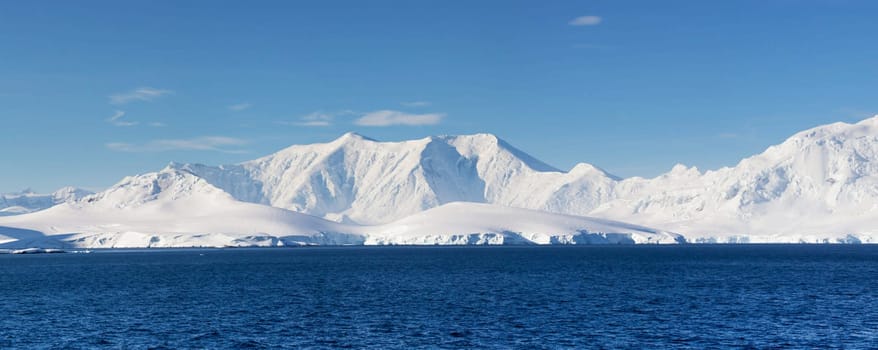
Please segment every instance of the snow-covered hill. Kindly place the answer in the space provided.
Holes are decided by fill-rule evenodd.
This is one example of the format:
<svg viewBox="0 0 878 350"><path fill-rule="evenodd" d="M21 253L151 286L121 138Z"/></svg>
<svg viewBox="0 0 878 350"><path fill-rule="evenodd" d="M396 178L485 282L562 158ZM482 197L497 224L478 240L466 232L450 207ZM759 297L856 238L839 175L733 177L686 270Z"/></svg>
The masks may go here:
<svg viewBox="0 0 878 350"><path fill-rule="evenodd" d="M77 202L62 204L43 211L22 215L0 218L0 246L18 247L37 246L44 248L71 246L80 247L127 247L266 246L312 244L360 244L364 241L360 235L346 233L345 226L307 215L272 207L237 201L226 193L192 174L171 170L165 170L160 172L128 177L105 191L88 196Z"/></svg>
<svg viewBox="0 0 878 350"><path fill-rule="evenodd" d="M93 193L89 191L73 187L64 187L50 194L38 194L28 189L16 193L0 194L0 216L18 215L46 209L59 204L74 201Z"/></svg>
<svg viewBox="0 0 878 350"><path fill-rule="evenodd" d="M380 142L349 133L330 143L290 147L272 155L238 165L218 167L175 163L171 167L192 172L244 201L272 205L341 222L377 224L396 220L446 203L464 201L608 218L681 232L694 241L721 242L878 242L878 126L878 116L853 124L837 123L804 131L758 155L745 159L737 166L704 173L678 164L669 172L653 179L633 178L621 180L592 165L583 162L566 172L553 168L490 134L433 137L405 142Z"/></svg>
<svg viewBox="0 0 878 350"><path fill-rule="evenodd" d="M677 166L669 173L654 179L627 179L616 184L613 198L589 214L661 227L686 233L689 240L769 242L828 242L851 241L878 242L878 116L854 124L836 123L800 132L778 145L770 147L761 154L742 160L737 166L701 173L696 169Z"/></svg>
<svg viewBox="0 0 878 350"><path fill-rule="evenodd" d="M836 123L803 131L758 155L742 160L737 166L704 172L678 164L669 172L652 179L637 178L619 179L592 165L582 162L569 171L555 169L490 134L432 137L404 142L380 142L350 132L329 143L293 146L262 158L234 165L215 166L173 163L159 173L127 178L109 190L77 201L73 207L89 203L122 210L158 199L168 207L184 202L181 198L196 195L223 197L213 207L270 208L317 216L335 223L322 222L317 229L305 230L312 235L332 231L360 234L362 240L375 243L452 243L448 241L422 238L424 234L442 234L493 233L496 240L516 240L495 224L524 213L504 209L500 217L481 207L469 205L468 210L479 210L481 223L459 211L455 221L445 220L460 201L573 215L604 218L683 233L690 242L878 242L878 116L854 124ZM399 224L406 228L421 226L406 223L408 219L424 222L423 215L438 215L438 221L458 229L416 232L389 225ZM359 225L384 228L393 235L350 229ZM563 216L538 216L540 221L565 220ZM544 232L572 231L562 224ZM524 237L529 241L546 242L546 236ZM454 242L488 239L459 236ZM300 235L272 228L273 233Z"/></svg>
<svg viewBox="0 0 878 350"><path fill-rule="evenodd" d="M446 244L562 244L679 243L683 241L679 235L623 223L473 203L455 203L426 211L390 224L373 226L338 223L284 209L239 201L203 179L186 172L168 168L159 172L126 178L106 191L87 197L77 203L67 203L39 212L0 219L0 249L33 247L48 248L80 247L85 248L192 247L323 245Z"/></svg>
<svg viewBox="0 0 878 350"><path fill-rule="evenodd" d="M416 214L386 225L380 225L364 228L367 235L366 244L534 244L654 244L685 243L685 238L678 234L653 229L609 220L557 214L539 211L475 203L456 202L447 204Z"/></svg>
<svg viewBox="0 0 878 350"><path fill-rule="evenodd" d="M189 172L203 178L242 201L265 204L322 217L335 221L368 224L386 223L447 203L462 201L558 211L565 209L585 214L609 198L609 191L616 178L589 164L580 164L570 172L562 172L526 154L493 135L485 134L431 137L406 142L380 142L349 132L333 142L291 147L265 157L237 165L215 167L196 164L171 164L169 168Z"/></svg>

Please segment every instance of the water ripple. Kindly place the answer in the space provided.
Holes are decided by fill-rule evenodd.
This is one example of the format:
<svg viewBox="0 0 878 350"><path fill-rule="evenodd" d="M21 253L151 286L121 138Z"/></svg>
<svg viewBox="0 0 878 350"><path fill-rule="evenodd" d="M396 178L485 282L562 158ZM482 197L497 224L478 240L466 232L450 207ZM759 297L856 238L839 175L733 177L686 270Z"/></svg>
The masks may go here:
<svg viewBox="0 0 878 350"><path fill-rule="evenodd" d="M682 246L678 247L550 247L324 248L139 252L0 257L0 348L115 348L148 349L204 348L407 348L684 348L868 348L878 343L878 269L878 246Z"/></svg>

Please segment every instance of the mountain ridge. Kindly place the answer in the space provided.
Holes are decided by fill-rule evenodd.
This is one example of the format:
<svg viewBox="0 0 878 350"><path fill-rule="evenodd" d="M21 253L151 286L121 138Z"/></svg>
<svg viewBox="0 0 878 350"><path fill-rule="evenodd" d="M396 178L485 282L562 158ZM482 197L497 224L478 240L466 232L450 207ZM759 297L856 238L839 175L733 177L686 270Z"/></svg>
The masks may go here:
<svg viewBox="0 0 878 350"><path fill-rule="evenodd" d="M677 163L669 172L650 179L637 177L621 179L593 165L583 162L564 172L525 153L493 134L432 136L408 141L382 142L351 132L329 142L306 145L293 145L266 156L237 164L216 166L172 163L159 172L185 173L204 181L205 190L226 193L232 200L280 208L345 224L378 225L388 224L449 203L470 202L580 216L597 217L684 233L691 241L718 242L793 242L878 241L878 134L878 116L855 123L833 123L801 131L755 155L743 159L734 166L704 171ZM182 188L192 188L193 183L177 183L158 189L145 185L126 185L125 179L111 189L139 191L142 198ZM106 191L86 198L107 197Z"/></svg>
<svg viewBox="0 0 878 350"><path fill-rule="evenodd" d="M87 190L70 186L66 186L48 194L38 194L29 188L15 193L0 194L0 216L5 216L25 214L46 209L59 204L78 200L93 193Z"/></svg>

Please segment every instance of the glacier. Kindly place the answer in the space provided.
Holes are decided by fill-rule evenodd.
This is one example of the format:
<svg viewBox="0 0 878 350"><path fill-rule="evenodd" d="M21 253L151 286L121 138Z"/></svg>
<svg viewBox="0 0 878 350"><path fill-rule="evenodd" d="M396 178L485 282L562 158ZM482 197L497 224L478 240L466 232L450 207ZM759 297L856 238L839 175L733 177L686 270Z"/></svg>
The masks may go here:
<svg viewBox="0 0 878 350"><path fill-rule="evenodd" d="M365 225L340 223L276 207L239 201L203 179L188 172L168 168L159 172L126 178L108 190L89 196L78 202L65 203L36 213L0 219L0 247L5 249L26 247L61 248L264 247L313 245L482 244L565 244L680 243L685 240L678 234L607 220L580 217L475 203L450 203L401 220L382 225Z"/></svg>
<svg viewBox="0 0 878 350"><path fill-rule="evenodd" d="M607 199L607 187L618 179L598 168L587 164L579 164L573 171L565 173L542 162L513 147L498 137L488 134L430 137L418 140L398 142L379 142L354 133L349 133L329 143L293 146L268 156L236 165L216 166L171 163L167 168L188 172L205 179L241 201L264 204L322 217L333 221L366 224L378 224L396 220L446 203L461 202L487 203L579 215L584 215Z"/></svg>
<svg viewBox="0 0 878 350"><path fill-rule="evenodd" d="M71 187L65 187L49 194L40 194L36 193L30 189L26 189L16 193L12 193L0 194L0 216L7 216L25 214L46 209L59 204L63 203L76 201L88 195L93 194L93 192L79 188Z"/></svg>
<svg viewBox="0 0 878 350"><path fill-rule="evenodd" d="M679 164L657 178L619 178L591 164L581 163L564 172L533 157L492 134L436 136L402 142L382 142L351 132L325 144L295 145L259 159L231 165L172 163L158 172L128 177L105 191L52 202L48 210L0 218L0 233L11 245L15 235L39 240L39 234L58 238L57 243L93 247L117 246L222 246L346 244L532 244L623 243L878 243L878 116L855 123L836 123L805 130L733 166L705 172Z"/></svg>

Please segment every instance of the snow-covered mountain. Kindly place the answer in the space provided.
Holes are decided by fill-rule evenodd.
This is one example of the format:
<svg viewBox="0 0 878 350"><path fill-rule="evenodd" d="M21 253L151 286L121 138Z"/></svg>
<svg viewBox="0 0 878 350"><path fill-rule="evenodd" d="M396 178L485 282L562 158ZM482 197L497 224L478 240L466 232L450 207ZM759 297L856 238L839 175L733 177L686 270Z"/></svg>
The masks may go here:
<svg viewBox="0 0 878 350"><path fill-rule="evenodd" d="M559 236L560 232L579 232L571 226L550 226L552 230L535 230L514 217L528 217L545 224L568 217L543 213L529 215L509 208L604 218L683 233L690 242L878 242L878 116L854 124L836 123L803 131L758 155L742 160L737 166L704 172L678 164L670 172L651 179L638 178L620 179L592 165L581 162L568 172L553 168L490 134L432 137L404 142L380 142L350 132L329 143L293 146L262 158L234 165L215 166L173 163L159 172L126 179L107 191L92 195L68 206L86 209L85 204L124 211L128 208L176 207L192 196L207 196L198 206L218 211L223 207L258 208L258 212L285 209L282 215L307 214L325 219L303 231L245 224L227 232L247 233L270 232L279 237L296 236L299 243L318 242L300 238L340 233L360 235L343 239L375 243L454 243L490 239L480 234L495 233L493 240L541 242L570 239ZM451 229L424 229L431 218ZM514 221L518 230L506 230L496 224ZM493 204L487 207L467 203L465 211L458 202ZM383 227L383 232L364 231L363 227ZM479 214L477 219L470 219L467 209ZM528 231L532 236L504 234ZM593 221L573 225L595 227ZM495 214L491 208L508 207ZM185 231L214 232L210 229Z"/></svg>
<svg viewBox="0 0 878 350"><path fill-rule="evenodd" d="M797 133L779 145L770 147L764 152L741 161L737 166L701 173L697 169L677 166L670 172L654 179L631 178L615 184L613 200L604 203L590 214L676 230L686 233L689 240L720 241L785 242L859 241L878 242L878 116L854 124L836 123L818 127Z"/></svg>
<svg viewBox="0 0 878 350"><path fill-rule="evenodd" d="M610 190L617 179L594 166L582 163L569 172L562 172L526 154L493 135L485 134L431 137L406 142L380 142L349 132L333 142L291 147L265 157L236 165L215 167L197 164L171 164L168 168L188 172L203 178L242 201L265 204L322 217L335 221L368 224L387 223L447 203L462 201L565 212L587 213L610 198Z"/></svg>
<svg viewBox="0 0 878 350"><path fill-rule="evenodd" d="M405 142L380 142L350 133L330 143L291 147L266 157L236 165L216 167L190 164L171 164L171 168L192 172L243 201L280 207L340 222L378 224L395 220L447 203L461 201L493 204L567 214L603 217L681 232L694 241L723 242L772 242L875 241L878 236L878 184L875 179L878 174L878 116L855 124L837 123L804 131L758 155L743 160L738 166L703 172L677 164L670 172L652 179L636 178L620 179L584 162L565 172L549 166L490 134L433 137Z"/></svg>
<svg viewBox="0 0 878 350"><path fill-rule="evenodd" d="M37 246L42 247L140 247L247 246L298 244L357 244L363 241L360 235L351 233L342 225L314 217L277 208L238 201L200 178L184 172L166 170L160 172L128 177L103 192L88 196L77 202L69 202L36 213L0 218L0 246L15 247Z"/></svg>
<svg viewBox="0 0 878 350"><path fill-rule="evenodd" d="M38 194L29 189L24 190L16 193L0 194L0 216L18 215L46 209L59 204L78 200L83 197L92 194L92 192L74 187L65 187L49 194Z"/></svg>
<svg viewBox="0 0 878 350"><path fill-rule="evenodd" d="M81 201L62 204L43 211L19 216L0 218L0 249L28 247L59 248L214 247L239 246L437 244L557 244L682 243L684 238L676 234L618 222L475 203L450 203L389 224L370 226L338 223L307 215L265 205L242 202L201 178L184 171L168 168L159 172L126 178L108 190L86 197Z"/></svg>
<svg viewBox="0 0 878 350"><path fill-rule="evenodd" d="M447 204L418 213L389 224L366 227L366 244L546 244L654 244L685 243L685 238L678 234L615 221L585 217L556 214L540 211L476 203L457 202Z"/></svg>

